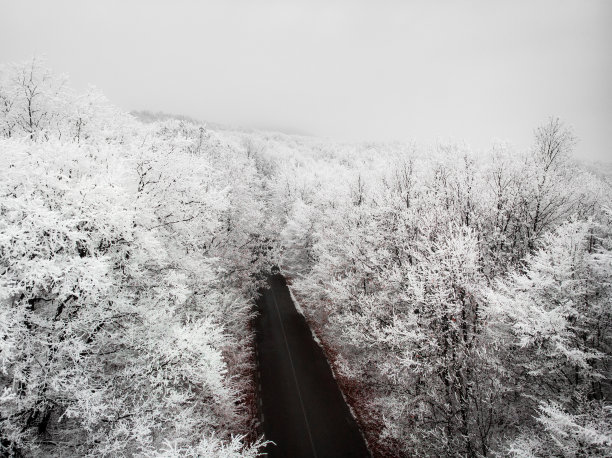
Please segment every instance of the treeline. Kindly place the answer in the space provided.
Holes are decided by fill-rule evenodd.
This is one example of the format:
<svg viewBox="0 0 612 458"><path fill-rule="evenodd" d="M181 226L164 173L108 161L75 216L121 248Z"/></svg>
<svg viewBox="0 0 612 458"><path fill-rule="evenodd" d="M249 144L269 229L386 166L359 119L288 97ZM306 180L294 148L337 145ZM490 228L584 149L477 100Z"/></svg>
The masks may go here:
<svg viewBox="0 0 612 458"><path fill-rule="evenodd" d="M265 189L253 159L248 157L245 147L194 124L172 120L144 125L116 109L94 89L82 94L71 91L64 77L56 76L36 60L3 68L0 82L0 456L255 456L260 443L254 435L254 392L252 384L252 300L272 262L274 228L263 197Z"/></svg>
<svg viewBox="0 0 612 458"><path fill-rule="evenodd" d="M272 265L281 264L332 361L337 376L374 452L380 456L611 456L612 414L610 381L612 272L612 191L609 185L572 162L573 135L557 118L537 129L532 149L521 153L502 143L479 155L460 145L438 145L426 151L404 144L341 144L304 137L225 130L217 132L188 120L164 119L144 124L115 108L95 89L79 94L37 60L4 67L0 79L0 454L23 456L255 456L260 449L255 430L251 317L253 299Z"/></svg>
<svg viewBox="0 0 612 458"><path fill-rule="evenodd" d="M441 145L423 153L407 146L360 145L356 147L315 146L308 154L294 153L293 164L280 173L278 199L287 219L283 235L285 269L293 278L293 288L333 360L336 372L358 414L372 448L382 456L608 456L612 454L612 412L610 383L612 272L612 193L609 185L577 166L570 157L575 137L557 118L536 130L532 150L522 154L497 144L489 154L477 155L457 145Z"/></svg>

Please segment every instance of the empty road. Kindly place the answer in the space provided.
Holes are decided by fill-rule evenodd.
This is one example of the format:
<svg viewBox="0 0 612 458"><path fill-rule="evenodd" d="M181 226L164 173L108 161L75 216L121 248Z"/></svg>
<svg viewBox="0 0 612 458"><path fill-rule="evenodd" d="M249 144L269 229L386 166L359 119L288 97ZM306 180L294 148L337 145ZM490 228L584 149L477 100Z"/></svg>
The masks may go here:
<svg viewBox="0 0 612 458"><path fill-rule="evenodd" d="M266 439L277 443L267 447L266 452L272 457L366 457L370 456L356 423L346 405L322 350L313 339L311 332L302 315L297 312L284 279L281 275L273 275L268 278L269 287L257 302L259 314L256 323L260 392L260 410Z"/></svg>

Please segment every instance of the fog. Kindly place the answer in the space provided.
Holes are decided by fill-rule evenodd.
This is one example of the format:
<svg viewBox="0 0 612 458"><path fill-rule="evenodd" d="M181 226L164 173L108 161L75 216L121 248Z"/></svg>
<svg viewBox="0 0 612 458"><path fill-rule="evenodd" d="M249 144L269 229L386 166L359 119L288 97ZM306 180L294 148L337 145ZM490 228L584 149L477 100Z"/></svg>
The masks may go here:
<svg viewBox="0 0 612 458"><path fill-rule="evenodd" d="M94 83L113 101L126 110L141 109L179 113L218 123L309 134L343 140L413 140L424 145L439 139L463 140L476 149L487 148L493 139L508 140L521 149L530 145L534 128L555 114L573 127L578 138L577 155L587 159L612 159L612 85L612 3L603 1L461 1L457 2L349 1L155 1L147 0L88 2L74 0L52 1L2 1L0 20L0 62L25 60L43 54L54 71L67 72L76 88Z"/></svg>

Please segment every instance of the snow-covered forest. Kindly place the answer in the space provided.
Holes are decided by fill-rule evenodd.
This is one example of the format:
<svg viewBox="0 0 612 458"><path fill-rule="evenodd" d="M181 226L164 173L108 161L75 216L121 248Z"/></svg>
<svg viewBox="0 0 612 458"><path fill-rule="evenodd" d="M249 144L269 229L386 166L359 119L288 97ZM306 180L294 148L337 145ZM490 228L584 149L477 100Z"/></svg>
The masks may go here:
<svg viewBox="0 0 612 458"><path fill-rule="evenodd" d="M354 144L280 134L213 128L185 119L141 120L114 107L97 89L75 92L66 77L48 70L38 59L2 67L0 87L0 451L8 456L257 456L263 440L258 436L254 385L253 302L271 267L279 264L323 348L375 456L608 456L612 454L612 415L610 367L612 348L612 181L589 172L573 159L574 134L566 124L553 117L534 129L533 147L523 152L503 143L478 153L461 144L438 144L425 148L409 144Z"/></svg>
<svg viewBox="0 0 612 458"><path fill-rule="evenodd" d="M1 127L0 154L0 247L1 265L0 354L1 368L0 433L3 453L46 456L119 456L135 454L151 456L254 456L258 445L253 441L252 338L249 324L252 314L252 300L272 259L275 229L265 204L265 180L242 146L200 126L177 121L143 124L116 109L96 90L75 94L62 76L50 72L37 59L27 63L5 67L0 84Z"/></svg>

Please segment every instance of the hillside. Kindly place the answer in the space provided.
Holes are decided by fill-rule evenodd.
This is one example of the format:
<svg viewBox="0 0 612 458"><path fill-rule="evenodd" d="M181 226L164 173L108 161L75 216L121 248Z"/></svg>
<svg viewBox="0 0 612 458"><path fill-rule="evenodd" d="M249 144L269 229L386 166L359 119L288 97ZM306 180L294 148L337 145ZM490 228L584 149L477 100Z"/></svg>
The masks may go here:
<svg viewBox="0 0 612 458"><path fill-rule="evenodd" d="M255 299L273 265L281 268L321 344L375 456L609 456L612 452L610 357L612 345L612 192L608 169L600 165L581 167L572 159L573 133L554 117L537 129L532 148L518 153L500 145L478 155L459 144L437 144L425 149L401 143L344 143L303 136L225 128L163 113L121 113L98 92L75 93L66 81L34 60L3 67L0 79L0 448L7 456L257 456L265 442L258 436L253 325Z"/></svg>

